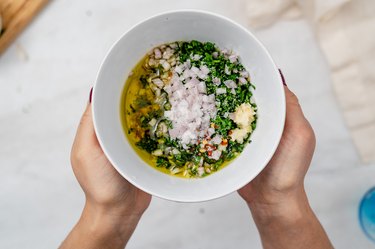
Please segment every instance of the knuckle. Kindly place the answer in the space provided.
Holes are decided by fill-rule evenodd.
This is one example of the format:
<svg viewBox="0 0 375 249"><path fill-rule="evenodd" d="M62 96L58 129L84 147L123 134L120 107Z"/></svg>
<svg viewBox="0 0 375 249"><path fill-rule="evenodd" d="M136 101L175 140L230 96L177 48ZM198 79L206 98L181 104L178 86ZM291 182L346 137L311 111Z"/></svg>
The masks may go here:
<svg viewBox="0 0 375 249"><path fill-rule="evenodd" d="M316 137L314 131L309 123L306 120L306 123L300 126L299 131L298 130L299 137L303 142L311 144L315 146L316 141Z"/></svg>
<svg viewBox="0 0 375 249"><path fill-rule="evenodd" d="M75 166L80 165L85 162L85 152L81 149L73 149L71 153L71 158L70 156L71 164Z"/></svg>

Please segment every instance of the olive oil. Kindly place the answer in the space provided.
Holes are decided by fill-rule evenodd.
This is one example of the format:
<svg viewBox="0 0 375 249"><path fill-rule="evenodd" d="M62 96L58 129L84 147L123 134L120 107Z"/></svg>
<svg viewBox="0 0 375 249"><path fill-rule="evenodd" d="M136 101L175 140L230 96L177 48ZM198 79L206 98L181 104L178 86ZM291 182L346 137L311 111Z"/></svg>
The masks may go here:
<svg viewBox="0 0 375 249"><path fill-rule="evenodd" d="M144 66L148 56L146 55L134 68L129 76L126 80L125 85L123 89L121 98L120 115L122 125L125 135L129 142L131 146L140 157L144 161L149 165L161 172L171 175L186 178L191 178L188 176L183 176L183 172L175 174L171 174L170 170L163 167L156 167L156 157L149 153L144 150L140 149L136 144L140 139L144 132L144 130L138 122L139 120L139 116L151 110L147 108L140 108L138 109L132 105L136 100L140 94L144 96L148 96L146 100L153 102L154 100L154 96L151 90L144 88L140 79L141 76L146 74L146 70ZM159 108L156 104L153 108Z"/></svg>

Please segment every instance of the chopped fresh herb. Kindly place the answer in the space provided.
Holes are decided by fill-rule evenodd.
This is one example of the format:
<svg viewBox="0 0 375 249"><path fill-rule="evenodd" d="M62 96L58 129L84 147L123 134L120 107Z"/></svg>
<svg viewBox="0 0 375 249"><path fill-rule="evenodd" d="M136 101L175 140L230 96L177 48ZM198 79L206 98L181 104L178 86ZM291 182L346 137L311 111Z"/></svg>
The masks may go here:
<svg viewBox="0 0 375 249"><path fill-rule="evenodd" d="M157 157L156 162L156 166L159 167L163 167L168 169L171 165L170 160L169 162L168 158L164 157Z"/></svg>
<svg viewBox="0 0 375 249"><path fill-rule="evenodd" d="M146 76L145 75L141 75L139 79L140 79L140 83L141 82L143 87L146 87L148 83L147 80Z"/></svg>
<svg viewBox="0 0 375 249"><path fill-rule="evenodd" d="M135 144L138 146L142 149L148 152L148 153L152 153L153 151L157 149L157 141L153 140L149 135L145 135L140 141Z"/></svg>
<svg viewBox="0 0 375 249"><path fill-rule="evenodd" d="M135 104L136 104L137 109L149 106L150 105L152 105L151 101L144 96L140 95L142 96L139 96L136 100Z"/></svg>

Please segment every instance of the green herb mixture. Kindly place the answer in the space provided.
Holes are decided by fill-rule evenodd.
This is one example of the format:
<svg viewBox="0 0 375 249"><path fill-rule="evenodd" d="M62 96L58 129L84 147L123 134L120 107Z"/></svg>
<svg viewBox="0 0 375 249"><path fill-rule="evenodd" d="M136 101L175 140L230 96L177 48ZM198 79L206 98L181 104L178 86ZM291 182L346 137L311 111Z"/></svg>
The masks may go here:
<svg viewBox="0 0 375 249"><path fill-rule="evenodd" d="M187 42L176 42L159 46L150 51L128 78L124 92L125 104L125 109L122 114L125 121L128 137L133 144L149 156L146 161L166 173L187 178L204 177L216 171L243 151L246 144L250 142L250 137L256 126L257 114L257 107L252 98L252 92L255 88L250 81L249 74L241 63L237 55L226 49L220 50L214 43L193 41Z"/></svg>

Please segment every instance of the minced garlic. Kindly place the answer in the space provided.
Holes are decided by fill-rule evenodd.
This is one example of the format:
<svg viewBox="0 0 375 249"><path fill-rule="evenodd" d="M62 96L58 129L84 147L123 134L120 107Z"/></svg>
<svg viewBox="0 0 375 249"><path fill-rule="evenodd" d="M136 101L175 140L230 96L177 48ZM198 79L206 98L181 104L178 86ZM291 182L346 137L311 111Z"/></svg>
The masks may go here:
<svg viewBox="0 0 375 249"><path fill-rule="evenodd" d="M237 124L238 128L234 129L230 135L232 139L240 143L243 143L244 138L248 135L248 133L252 131L251 124L254 120L255 113L251 105L247 103L244 103L237 107L235 112L230 115L231 119Z"/></svg>

